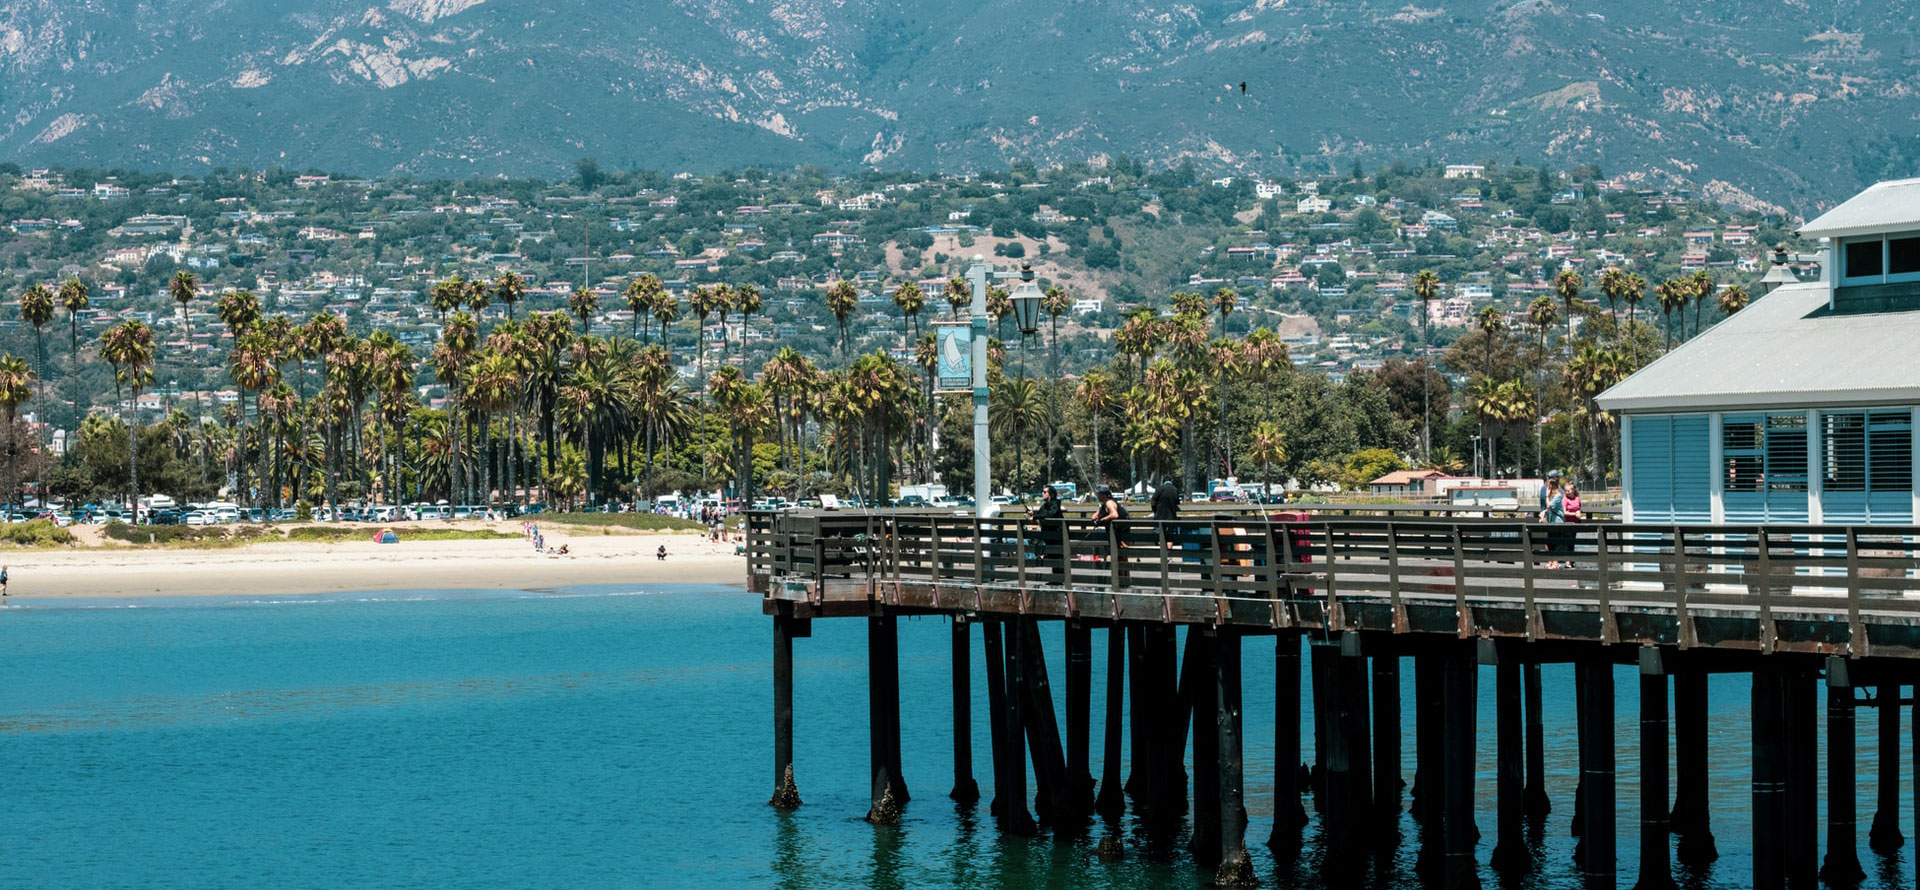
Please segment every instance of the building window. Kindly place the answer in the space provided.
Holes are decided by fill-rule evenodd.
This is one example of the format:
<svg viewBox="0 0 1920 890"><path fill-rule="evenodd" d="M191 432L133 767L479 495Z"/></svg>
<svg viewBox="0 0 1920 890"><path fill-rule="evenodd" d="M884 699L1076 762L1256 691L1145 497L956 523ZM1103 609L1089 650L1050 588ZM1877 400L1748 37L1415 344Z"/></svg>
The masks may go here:
<svg viewBox="0 0 1920 890"><path fill-rule="evenodd" d="M1826 413L1822 415L1822 478L1824 491L1836 492L1911 492L1913 478L1912 413L1904 411L1875 412Z"/></svg>
<svg viewBox="0 0 1920 890"><path fill-rule="evenodd" d="M1806 491L1808 487L1807 417L1803 414L1760 415L1750 415L1726 418L1723 422L1723 488L1729 492Z"/></svg>
<svg viewBox="0 0 1920 890"><path fill-rule="evenodd" d="M1866 285L1915 281L1920 281L1920 234L1905 233L1889 236L1874 236L1844 241L1841 245L1841 281L1843 285Z"/></svg>

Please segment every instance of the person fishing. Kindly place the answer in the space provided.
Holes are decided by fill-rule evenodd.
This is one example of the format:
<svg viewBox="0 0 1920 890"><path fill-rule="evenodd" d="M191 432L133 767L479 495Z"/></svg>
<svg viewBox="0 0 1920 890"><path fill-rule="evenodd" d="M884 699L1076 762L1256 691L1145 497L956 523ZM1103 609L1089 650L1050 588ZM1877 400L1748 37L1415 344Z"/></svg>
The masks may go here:
<svg viewBox="0 0 1920 890"><path fill-rule="evenodd" d="M1034 556L1053 564L1052 573L1056 583L1065 578L1065 569L1057 558L1062 549L1061 540L1064 529L1064 510L1056 489L1052 485L1043 488L1043 498L1038 506L1029 510L1029 518L1039 525L1039 539L1042 549Z"/></svg>

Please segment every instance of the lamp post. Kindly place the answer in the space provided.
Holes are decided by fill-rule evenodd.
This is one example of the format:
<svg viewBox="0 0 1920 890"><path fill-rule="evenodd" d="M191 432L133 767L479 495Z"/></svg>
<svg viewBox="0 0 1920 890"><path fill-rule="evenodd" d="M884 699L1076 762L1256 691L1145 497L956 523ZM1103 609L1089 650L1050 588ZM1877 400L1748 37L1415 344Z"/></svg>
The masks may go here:
<svg viewBox="0 0 1920 890"><path fill-rule="evenodd" d="M1023 263L1020 270L1020 283L1012 290L1010 297L1016 322L1024 340L1036 332L1044 295L1035 282L1035 273L1030 263Z"/></svg>
<svg viewBox="0 0 1920 890"><path fill-rule="evenodd" d="M972 298L970 308L974 422L974 496L976 516L983 519L990 517L990 454L987 373L988 351L987 292L994 269L979 253L973 257L966 274L971 287Z"/></svg>

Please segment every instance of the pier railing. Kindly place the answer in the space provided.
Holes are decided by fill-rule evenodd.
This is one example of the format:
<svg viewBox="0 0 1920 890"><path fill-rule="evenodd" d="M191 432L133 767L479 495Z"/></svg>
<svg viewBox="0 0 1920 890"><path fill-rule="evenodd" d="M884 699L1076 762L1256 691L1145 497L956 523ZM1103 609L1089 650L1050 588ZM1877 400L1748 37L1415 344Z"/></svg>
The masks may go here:
<svg viewBox="0 0 1920 890"><path fill-rule="evenodd" d="M1103 526L1078 518L1042 523L1017 518L981 519L931 513L757 513L750 522L749 557L754 583L777 599L951 610L962 609L1193 623L1224 623L1593 640L1865 654L1876 641L1885 644L1876 654L1920 654L1920 527L1547 524L1510 519L1226 515L1170 521L1124 520Z"/></svg>

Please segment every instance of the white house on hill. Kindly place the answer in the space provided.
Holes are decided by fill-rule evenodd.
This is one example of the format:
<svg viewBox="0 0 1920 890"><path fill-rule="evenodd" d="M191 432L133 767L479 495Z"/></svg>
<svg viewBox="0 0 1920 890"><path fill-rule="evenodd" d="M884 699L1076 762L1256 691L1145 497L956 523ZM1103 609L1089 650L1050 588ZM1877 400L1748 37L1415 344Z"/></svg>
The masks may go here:
<svg viewBox="0 0 1920 890"><path fill-rule="evenodd" d="M1628 522L1911 524L1920 512L1920 488L1915 487L1916 429L1920 422L1920 229L1920 179L1879 183L1802 227L1799 234L1822 243L1821 280L1781 284L1740 312L1662 357L1598 397L1599 405L1622 414L1624 517Z"/></svg>

